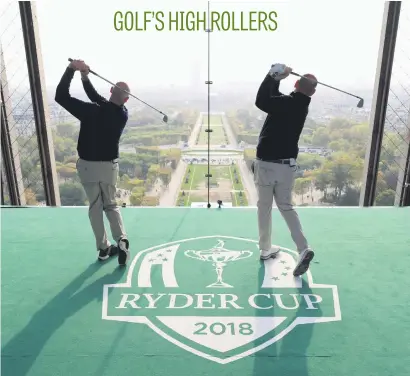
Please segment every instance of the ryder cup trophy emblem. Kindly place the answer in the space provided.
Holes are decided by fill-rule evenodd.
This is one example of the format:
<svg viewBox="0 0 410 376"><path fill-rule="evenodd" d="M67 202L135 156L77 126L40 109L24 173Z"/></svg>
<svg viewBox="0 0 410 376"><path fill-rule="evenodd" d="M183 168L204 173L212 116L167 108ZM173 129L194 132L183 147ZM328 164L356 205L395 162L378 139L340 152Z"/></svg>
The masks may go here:
<svg viewBox="0 0 410 376"><path fill-rule="evenodd" d="M241 251L229 250L224 248L224 241L219 240L217 245L207 250L189 250L185 251L185 256L202 261L212 262L216 272L217 276L217 281L207 286L208 288L212 287L229 288L234 287L224 282L222 277L224 268L228 262L236 261L250 257L253 253L250 251Z"/></svg>

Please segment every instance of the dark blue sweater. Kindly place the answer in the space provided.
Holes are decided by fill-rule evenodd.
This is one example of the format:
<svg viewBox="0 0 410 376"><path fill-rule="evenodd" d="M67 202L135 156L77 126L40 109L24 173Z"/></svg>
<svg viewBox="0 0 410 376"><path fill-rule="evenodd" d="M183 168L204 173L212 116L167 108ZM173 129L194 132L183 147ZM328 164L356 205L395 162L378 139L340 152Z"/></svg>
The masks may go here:
<svg viewBox="0 0 410 376"><path fill-rule="evenodd" d="M267 113L267 116L259 136L256 157L265 160L272 160L297 158L299 150L298 143L306 119L311 98L299 92L293 92L288 95L282 94L279 90L279 86L280 82L275 80L267 74L258 91L255 104L259 109Z"/></svg>
<svg viewBox="0 0 410 376"><path fill-rule="evenodd" d="M82 101L72 97L69 92L71 82L74 76L75 71L71 68L67 68L62 77L56 91L55 100L59 104L80 121L80 130L77 147L78 154L80 158L88 161L110 161L119 158L119 141L128 119L128 109L124 106L119 106L107 100L98 94L89 80L83 81L83 87L88 97L92 103Z"/></svg>

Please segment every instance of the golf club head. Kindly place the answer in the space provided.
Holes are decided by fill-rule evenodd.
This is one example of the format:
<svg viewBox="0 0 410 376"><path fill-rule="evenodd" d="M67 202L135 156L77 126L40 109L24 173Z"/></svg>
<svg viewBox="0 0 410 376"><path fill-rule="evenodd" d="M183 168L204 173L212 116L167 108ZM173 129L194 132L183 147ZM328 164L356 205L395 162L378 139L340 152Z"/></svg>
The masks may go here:
<svg viewBox="0 0 410 376"><path fill-rule="evenodd" d="M166 115L164 115L163 120L163 122L167 123L168 121L168 116Z"/></svg>
<svg viewBox="0 0 410 376"><path fill-rule="evenodd" d="M359 101L359 103L357 105L358 108L362 108L364 104L364 100L362 97Z"/></svg>

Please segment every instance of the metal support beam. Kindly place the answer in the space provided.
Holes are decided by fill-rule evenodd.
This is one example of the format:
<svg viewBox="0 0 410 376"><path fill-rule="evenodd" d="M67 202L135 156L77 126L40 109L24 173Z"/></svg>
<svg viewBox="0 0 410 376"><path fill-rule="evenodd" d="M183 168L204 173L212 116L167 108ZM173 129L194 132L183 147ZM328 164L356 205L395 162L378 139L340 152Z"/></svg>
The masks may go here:
<svg viewBox="0 0 410 376"><path fill-rule="evenodd" d="M48 107L46 103L45 82L43 70L42 58L39 33L35 6L35 2L29 1L19 1L20 12L25 48L28 72L30 83L33 108L39 151L42 172L44 191L47 206L61 206L58 180L55 162L54 148L51 129L47 125L49 121Z"/></svg>
<svg viewBox="0 0 410 376"><path fill-rule="evenodd" d="M12 112L12 105L10 97L6 70L3 53L2 45L0 43L0 65L1 69L0 82L1 130L2 169L5 175L8 188L10 203L13 206L24 206L26 203L18 144L16 141L16 134L14 118Z"/></svg>
<svg viewBox="0 0 410 376"><path fill-rule="evenodd" d="M378 169L380 159L386 113L388 102L390 85L396 42L397 33L399 24L401 4L401 1L389 1L385 3L385 10L383 19L378 61L377 65L376 78L373 92L375 96L373 100L370 122L371 128L371 136L366 155L364 166L363 179L364 183L361 190L360 201L360 206L372 206L375 199Z"/></svg>
<svg viewBox="0 0 410 376"><path fill-rule="evenodd" d="M406 151L401 162L399 171L398 182L396 191L395 206L410 206L410 107L408 116L407 125L408 130L406 140Z"/></svg>
<svg viewBox="0 0 410 376"><path fill-rule="evenodd" d="M5 202L4 187L3 174L1 174L1 205L5 205Z"/></svg>
<svg viewBox="0 0 410 376"><path fill-rule="evenodd" d="M211 134L212 130L210 127L210 90L212 82L210 78L210 61L211 61L210 57L211 53L210 42L210 37L212 30L210 27L210 2L208 2L208 26L206 30L205 30L208 34L208 78L205 83L208 87L208 126L206 131L208 140L207 150L208 154L208 161L207 166L208 168L207 173L205 176L207 179L207 199L208 197L207 209L211 208L210 197L210 179L212 175L210 171L210 152Z"/></svg>

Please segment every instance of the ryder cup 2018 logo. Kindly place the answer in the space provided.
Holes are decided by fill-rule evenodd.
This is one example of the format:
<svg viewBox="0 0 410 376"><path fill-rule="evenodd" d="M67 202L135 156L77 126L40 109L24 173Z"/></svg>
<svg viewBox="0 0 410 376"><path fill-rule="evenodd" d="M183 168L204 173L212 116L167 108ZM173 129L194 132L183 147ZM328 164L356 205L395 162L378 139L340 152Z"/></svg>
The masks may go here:
<svg viewBox="0 0 410 376"><path fill-rule="evenodd" d="M210 236L176 241L139 252L130 264L126 283L104 286L102 319L109 320L146 324L162 337L185 350L209 360L224 364L246 357L280 340L300 324L314 324L342 320L337 287L332 285L314 284L310 270L302 277L294 277L292 273L296 264L297 252L282 248L276 258L260 261L257 243L253 240L224 236Z"/></svg>

